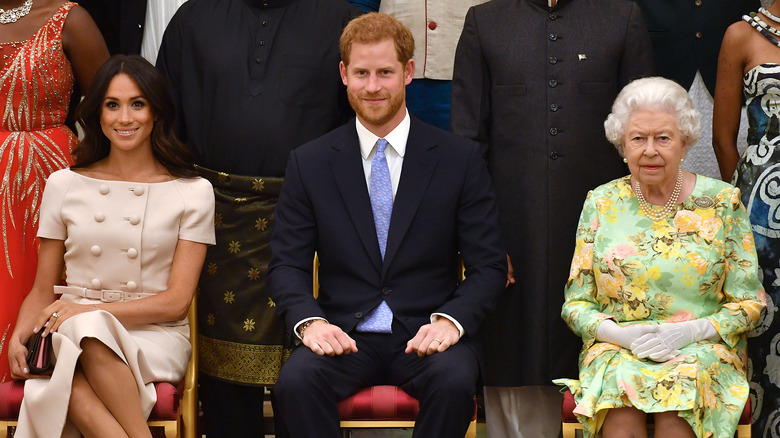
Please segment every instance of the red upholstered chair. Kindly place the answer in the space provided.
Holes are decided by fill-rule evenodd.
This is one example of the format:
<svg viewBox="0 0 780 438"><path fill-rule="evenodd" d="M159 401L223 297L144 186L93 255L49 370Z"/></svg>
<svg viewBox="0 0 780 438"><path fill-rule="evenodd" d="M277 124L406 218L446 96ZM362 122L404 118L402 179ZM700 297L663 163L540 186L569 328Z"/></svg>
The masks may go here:
<svg viewBox="0 0 780 438"><path fill-rule="evenodd" d="M339 403L340 424L345 438L349 437L349 430L357 428L413 428L417 416L419 412L419 402L407 394L400 387L385 385L366 388ZM476 438L476 403L474 414L465 438Z"/></svg>
<svg viewBox="0 0 780 438"><path fill-rule="evenodd" d="M167 382L155 383L157 402L153 408L148 421L149 427L162 427L166 438L195 438L197 434L197 306L195 297L188 312L188 316L190 323L190 338L192 345L192 354L184 380L177 385L173 385ZM16 427L23 396L24 381L8 381L0 385L0 438L8 438L10 429Z"/></svg>
<svg viewBox="0 0 780 438"><path fill-rule="evenodd" d="M350 437L350 429L367 428L413 428L419 411L419 402L410 396L398 386L380 385L366 388L340 402L338 406L342 433L345 438ZM315 255L313 266L313 294L317 298L319 289L318 276L319 258ZM466 434L465 438L476 438L477 405L475 401L475 408L473 417ZM464 271L461 267L461 273L462 279Z"/></svg>
<svg viewBox="0 0 780 438"><path fill-rule="evenodd" d="M568 389L564 394L562 405L562 426L563 438L575 438L576 429L582 430L582 426L578 421L573 411L576 406L573 394ZM750 399L748 399L741 416L737 427L736 436L739 438L751 438L751 408ZM652 415L647 417L652 420ZM653 427L649 423L648 427Z"/></svg>

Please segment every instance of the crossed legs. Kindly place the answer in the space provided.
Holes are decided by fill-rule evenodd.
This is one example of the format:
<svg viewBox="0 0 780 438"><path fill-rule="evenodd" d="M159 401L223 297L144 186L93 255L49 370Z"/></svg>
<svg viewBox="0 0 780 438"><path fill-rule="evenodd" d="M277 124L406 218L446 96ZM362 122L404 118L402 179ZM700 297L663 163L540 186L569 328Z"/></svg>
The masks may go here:
<svg viewBox="0 0 780 438"><path fill-rule="evenodd" d="M112 437L147 438L151 437L141 406L140 397L134 376L125 362L103 343L94 338L84 338L81 343L82 352L79 361L79 365L74 374L71 397L68 409L68 417L86 438L111 436Z"/></svg>

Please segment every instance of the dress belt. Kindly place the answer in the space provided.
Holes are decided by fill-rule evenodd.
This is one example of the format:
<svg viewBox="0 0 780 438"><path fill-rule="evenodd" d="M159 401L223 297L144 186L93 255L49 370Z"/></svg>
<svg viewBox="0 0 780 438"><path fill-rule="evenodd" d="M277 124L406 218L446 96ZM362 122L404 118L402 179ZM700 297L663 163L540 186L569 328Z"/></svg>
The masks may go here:
<svg viewBox="0 0 780 438"><path fill-rule="evenodd" d="M81 287L71 286L54 286L54 293L59 295L64 294L70 294L92 299L96 299L105 302L121 302L130 301L154 295L153 293L139 293L114 290L98 290Z"/></svg>

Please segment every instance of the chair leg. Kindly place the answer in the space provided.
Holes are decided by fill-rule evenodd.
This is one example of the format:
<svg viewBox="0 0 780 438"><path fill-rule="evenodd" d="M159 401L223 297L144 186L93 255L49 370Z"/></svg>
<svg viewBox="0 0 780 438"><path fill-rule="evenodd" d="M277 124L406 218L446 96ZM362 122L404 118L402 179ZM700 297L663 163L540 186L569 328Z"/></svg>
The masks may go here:
<svg viewBox="0 0 780 438"><path fill-rule="evenodd" d="M10 423L6 421L0 421L0 438L8 438L8 429L10 425Z"/></svg>
<svg viewBox="0 0 780 438"><path fill-rule="evenodd" d="M465 438L476 438L477 430L477 423L476 419L470 423L466 433Z"/></svg>
<svg viewBox="0 0 780 438"><path fill-rule="evenodd" d="M173 421L166 421L164 425L164 433L166 438L181 438L179 434L179 429L177 426L177 422Z"/></svg>
<svg viewBox="0 0 780 438"><path fill-rule="evenodd" d="M737 428L737 432L736 436L739 438L752 438L751 425L738 425Z"/></svg>
<svg viewBox="0 0 780 438"><path fill-rule="evenodd" d="M581 428L579 423L562 423L562 434L563 438L576 438L576 430Z"/></svg>

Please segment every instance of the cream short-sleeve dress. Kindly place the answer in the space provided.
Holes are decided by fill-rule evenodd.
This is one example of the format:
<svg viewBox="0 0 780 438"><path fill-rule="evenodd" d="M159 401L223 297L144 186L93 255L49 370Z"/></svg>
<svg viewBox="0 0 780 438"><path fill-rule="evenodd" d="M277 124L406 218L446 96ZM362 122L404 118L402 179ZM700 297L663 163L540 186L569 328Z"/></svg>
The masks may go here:
<svg viewBox="0 0 780 438"><path fill-rule="evenodd" d="M211 184L203 178L178 179L160 183L142 183L93 179L64 168L50 175L42 199L38 237L64 240L67 285L94 291L109 290L145 294L155 294L166 290L175 248L179 239L214 245L214 197ZM52 338L56 363L51 379L27 379L16 437L79 437L79 432L66 418L74 371L81 351L79 342L86 337L99 339L127 363L136 379L144 412L148 415L157 399L152 381L176 382L182 379L191 353L187 320L124 327L110 312L98 310L77 315L66 320ZM78 303L96 304L102 301L65 293L60 299Z"/></svg>

